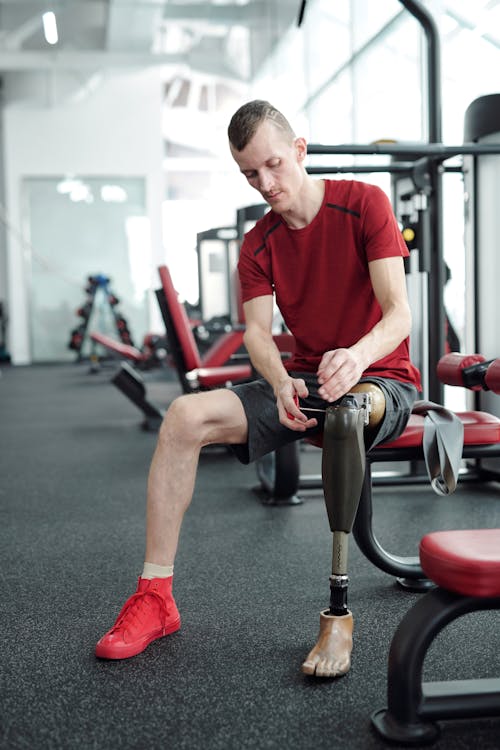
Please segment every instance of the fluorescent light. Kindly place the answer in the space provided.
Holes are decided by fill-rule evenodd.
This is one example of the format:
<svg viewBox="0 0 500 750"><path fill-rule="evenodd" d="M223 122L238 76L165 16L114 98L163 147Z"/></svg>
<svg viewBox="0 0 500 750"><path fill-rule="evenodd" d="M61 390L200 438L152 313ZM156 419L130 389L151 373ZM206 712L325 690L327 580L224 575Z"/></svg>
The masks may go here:
<svg viewBox="0 0 500 750"><path fill-rule="evenodd" d="M101 195L101 199L106 202L122 203L126 201L128 196L125 190L121 186L115 185L103 185L100 191Z"/></svg>
<svg viewBox="0 0 500 750"><path fill-rule="evenodd" d="M89 186L88 186L83 183L75 185L69 194L69 197L72 202L81 202L92 203L94 199L93 195Z"/></svg>
<svg viewBox="0 0 500 750"><path fill-rule="evenodd" d="M42 17L44 33L46 41L50 44L56 44L58 41L58 35L56 19L54 12L51 11L43 13Z"/></svg>
<svg viewBox="0 0 500 750"><path fill-rule="evenodd" d="M75 179L71 177L67 177L59 182L56 187L58 193L63 195L70 194L75 187L81 185L81 181Z"/></svg>

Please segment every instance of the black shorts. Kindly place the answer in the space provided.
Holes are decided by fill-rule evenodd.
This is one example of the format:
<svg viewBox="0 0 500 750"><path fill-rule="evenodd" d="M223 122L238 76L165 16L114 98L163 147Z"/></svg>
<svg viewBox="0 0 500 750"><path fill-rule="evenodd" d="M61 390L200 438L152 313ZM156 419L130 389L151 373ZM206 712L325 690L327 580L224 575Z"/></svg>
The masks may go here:
<svg viewBox="0 0 500 750"><path fill-rule="evenodd" d="M318 434L323 430L323 420L321 415L314 415L318 418L318 425L303 432L294 431L280 424L275 396L272 388L266 380L260 379L247 383L231 387L241 401L248 421L248 443L231 445L231 449L242 463L247 464L286 444ZM360 382L372 382L379 386L384 394L386 403L385 414L376 431L369 436L365 433L367 451L376 445L396 438L404 431L410 415L413 404L418 394L417 389L411 384L392 379L375 377L362 378ZM301 399L301 405L311 408L326 409L326 403L317 393L319 387L316 373L292 372L290 376L304 379L310 395L305 399Z"/></svg>

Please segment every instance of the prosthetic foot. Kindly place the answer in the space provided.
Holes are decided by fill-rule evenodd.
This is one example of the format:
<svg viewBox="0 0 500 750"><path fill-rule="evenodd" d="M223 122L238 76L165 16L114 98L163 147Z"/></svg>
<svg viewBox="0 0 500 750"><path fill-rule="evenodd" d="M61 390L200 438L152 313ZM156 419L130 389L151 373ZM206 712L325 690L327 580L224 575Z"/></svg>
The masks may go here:
<svg viewBox="0 0 500 750"><path fill-rule="evenodd" d="M308 655L301 668L303 673L320 677L340 677L349 671L351 660L353 624L353 618L350 612L341 616L332 616L328 610L320 613L320 625L318 641Z"/></svg>
<svg viewBox="0 0 500 750"><path fill-rule="evenodd" d="M337 404L326 409L323 442L322 471L324 495L330 527L333 535L332 572L330 579L330 608L320 613L320 630L317 642L302 665L302 672L319 677L336 677L346 674L350 668L352 645L353 617L347 606L348 582L347 568L348 548L348 535L352 530L360 498L366 465L364 434L365 429L373 429L380 423L385 411L385 399L382 391L376 384L364 383L358 385Z"/></svg>

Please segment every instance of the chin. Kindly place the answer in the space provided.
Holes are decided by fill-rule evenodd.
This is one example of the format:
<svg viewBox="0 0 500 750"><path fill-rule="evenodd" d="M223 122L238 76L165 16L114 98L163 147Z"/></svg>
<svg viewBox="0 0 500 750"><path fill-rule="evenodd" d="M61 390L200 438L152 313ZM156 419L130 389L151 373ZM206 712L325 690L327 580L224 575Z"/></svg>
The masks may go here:
<svg viewBox="0 0 500 750"><path fill-rule="evenodd" d="M282 198L276 201L270 201L268 200L266 201L270 206L274 212L280 214L287 210L287 208L286 201Z"/></svg>

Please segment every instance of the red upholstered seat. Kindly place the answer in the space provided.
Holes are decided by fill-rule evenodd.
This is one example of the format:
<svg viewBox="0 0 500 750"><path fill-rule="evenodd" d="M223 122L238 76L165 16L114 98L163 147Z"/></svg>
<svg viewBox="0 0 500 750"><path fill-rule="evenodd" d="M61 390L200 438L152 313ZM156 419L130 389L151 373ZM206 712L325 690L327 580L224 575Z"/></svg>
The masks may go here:
<svg viewBox="0 0 500 750"><path fill-rule="evenodd" d="M457 530L432 532L422 538L419 549L421 565L425 575L443 588L465 595L484 597L500 597L500 529L479 529L477 530Z"/></svg>
<svg viewBox="0 0 500 750"><path fill-rule="evenodd" d="M464 426L464 445L473 445L494 444L500 442L500 419L491 414L479 411L456 412ZM417 447L422 444L424 425L424 416L412 414L402 435L395 440L378 446L378 448L411 447Z"/></svg>
<svg viewBox="0 0 500 750"><path fill-rule="evenodd" d="M500 419L488 413L476 411L456 413L464 425L464 445L490 445L500 443ZM377 450L387 448L417 448L422 445L424 426L424 416L412 414L404 431L397 439L377 446ZM312 444L322 448L322 434L307 439Z"/></svg>
<svg viewBox="0 0 500 750"><path fill-rule="evenodd" d="M251 376L251 366L243 363L238 365L229 365L218 367L200 368L192 372L193 375L201 387L208 388L220 386L230 382L247 379ZM187 373L188 379L192 373Z"/></svg>

